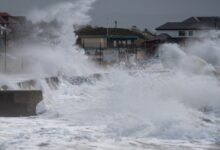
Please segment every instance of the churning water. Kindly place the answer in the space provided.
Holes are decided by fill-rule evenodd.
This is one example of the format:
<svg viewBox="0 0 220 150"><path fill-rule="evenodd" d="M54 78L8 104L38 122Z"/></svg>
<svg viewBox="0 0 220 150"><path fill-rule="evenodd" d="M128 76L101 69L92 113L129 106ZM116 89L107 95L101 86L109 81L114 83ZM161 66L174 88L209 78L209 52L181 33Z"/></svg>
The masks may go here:
<svg viewBox="0 0 220 150"><path fill-rule="evenodd" d="M72 24L82 25L87 23L90 19L87 14L94 0L81 0L74 2L66 2L52 6L44 10L36 10L30 14L32 20L35 26L35 31L27 44L21 46L21 52L32 61L27 61L26 72L31 76L51 76L58 75L61 82L60 86L57 90L52 89L42 80L39 81L44 92L44 100L38 107L39 115L35 117L19 118L0 118L0 149L4 150L25 149L67 149L88 150L92 149L97 150L135 149L170 150L189 150L187 149L199 150L220 149L220 85L218 68L220 61L220 41L217 32L212 33L213 37L206 35L207 39L201 42L191 43L183 47L173 44L162 45L159 49L160 60L149 61L145 69L128 69L122 65L103 70L92 64L83 54L80 49L73 45L75 39L72 32ZM73 76L88 76L96 73L100 74L98 78L90 78L81 84L73 84L71 80ZM39 39L42 32L47 32L47 34ZM9 76L6 81L10 80Z"/></svg>

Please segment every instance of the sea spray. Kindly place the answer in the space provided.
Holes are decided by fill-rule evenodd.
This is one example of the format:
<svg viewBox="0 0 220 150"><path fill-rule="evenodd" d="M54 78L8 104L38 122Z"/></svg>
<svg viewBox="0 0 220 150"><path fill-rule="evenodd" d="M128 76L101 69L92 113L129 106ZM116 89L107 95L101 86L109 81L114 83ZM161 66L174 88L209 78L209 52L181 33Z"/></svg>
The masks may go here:
<svg viewBox="0 0 220 150"><path fill-rule="evenodd" d="M82 125L96 126L101 125L106 126L106 131L110 135L118 137L153 137L169 139L190 139L219 140L219 110L220 103L219 98L220 94L218 75L218 71L214 65L209 63L198 55L194 55L187 52L187 47L182 47L176 44L166 44L159 47L161 63L151 64L144 70L113 68L108 70L109 74L102 74L103 78L94 84L84 84L79 86L73 85L66 86L57 93L61 97L69 95L68 100L55 108L62 108L56 112L68 120L75 120Z"/></svg>
<svg viewBox="0 0 220 150"><path fill-rule="evenodd" d="M47 101L49 105L48 113L54 113L58 117L72 122L76 125L91 126L100 126L105 127L105 133L112 137L133 137L167 139L210 140L219 140L219 109L220 104L219 99L220 94L219 81L215 73L217 72L216 68L198 56L186 52L186 48L180 46L176 44L166 44L159 47L161 63L149 64L148 68L140 70L136 69L135 70L118 67L108 69L106 74L99 74L103 77L92 84L85 83L80 85L75 85L64 79L59 90L53 93L53 99Z"/></svg>
<svg viewBox="0 0 220 150"><path fill-rule="evenodd" d="M34 77L37 76L55 76L66 73L78 75L83 73L87 74L92 72L97 69L94 66L92 62L89 62L82 49L75 45L76 39L77 38L74 32L73 25L84 25L88 23L91 19L87 14L91 7L90 7L94 0L81 0L73 2L67 1L53 5L43 9L36 9L29 13L28 19L29 21L25 25L25 29L26 34L12 44L8 49L8 54L10 54L17 59L12 60L8 58L8 73L21 74L29 74Z"/></svg>

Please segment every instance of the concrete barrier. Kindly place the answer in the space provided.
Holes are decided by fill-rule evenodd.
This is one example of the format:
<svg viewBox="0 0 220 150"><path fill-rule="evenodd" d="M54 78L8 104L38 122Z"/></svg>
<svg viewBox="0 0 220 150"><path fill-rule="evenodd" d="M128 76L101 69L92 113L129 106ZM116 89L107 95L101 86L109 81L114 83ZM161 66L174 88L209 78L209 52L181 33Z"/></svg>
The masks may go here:
<svg viewBox="0 0 220 150"><path fill-rule="evenodd" d="M37 83L37 80L25 80L27 81L18 82L17 85L18 85L20 89L30 90L31 89L36 89L36 88L40 89L40 88Z"/></svg>
<svg viewBox="0 0 220 150"><path fill-rule="evenodd" d="M28 80L16 83L18 84L16 85L18 85L20 89L24 89L28 90L33 89L41 89L41 84L40 86L39 80L34 79L32 80ZM45 80L48 86L52 89L57 89L59 86L60 81L59 81L58 77L49 77L47 78L42 79L40 80Z"/></svg>
<svg viewBox="0 0 220 150"><path fill-rule="evenodd" d="M47 77L49 78L35 79L26 80L14 83L12 85L14 84L17 88L15 88L9 85L0 85L0 91L2 90L6 91L4 90L13 90L19 88L17 89L26 90L37 90L42 89L41 83L39 82L44 81L45 81L48 86L52 89L54 90L58 89L59 85L60 85L60 81L58 77Z"/></svg>
<svg viewBox="0 0 220 150"><path fill-rule="evenodd" d="M27 116L31 116L36 115L36 107L39 102L43 100L42 90L22 90L24 91L19 90L17 91L0 91L0 116L3 117L12 117Z"/></svg>

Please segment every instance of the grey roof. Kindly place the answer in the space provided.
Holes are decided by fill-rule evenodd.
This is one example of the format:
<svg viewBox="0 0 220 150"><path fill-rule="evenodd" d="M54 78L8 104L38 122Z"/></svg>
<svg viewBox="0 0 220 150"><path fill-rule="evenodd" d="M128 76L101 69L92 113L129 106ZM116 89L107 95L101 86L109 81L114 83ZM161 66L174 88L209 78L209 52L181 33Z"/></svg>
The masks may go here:
<svg viewBox="0 0 220 150"><path fill-rule="evenodd" d="M26 18L22 16L12 16L9 14L4 12L0 12L0 23L1 25L8 24L15 24L24 22Z"/></svg>
<svg viewBox="0 0 220 150"><path fill-rule="evenodd" d="M181 22L169 22L155 29L158 30L198 30L215 29L220 29L220 17L191 17Z"/></svg>
<svg viewBox="0 0 220 150"><path fill-rule="evenodd" d="M124 40L122 39L133 40L137 40L138 38L138 36L131 36L127 35L129 36L121 35L82 35L79 37L84 38L102 38L115 39L119 39Z"/></svg>

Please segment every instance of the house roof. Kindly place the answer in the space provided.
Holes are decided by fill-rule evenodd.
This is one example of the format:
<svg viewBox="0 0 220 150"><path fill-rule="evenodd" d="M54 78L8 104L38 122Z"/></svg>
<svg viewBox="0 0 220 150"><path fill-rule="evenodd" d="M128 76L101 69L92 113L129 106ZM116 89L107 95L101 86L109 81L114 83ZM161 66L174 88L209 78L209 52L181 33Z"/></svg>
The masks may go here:
<svg viewBox="0 0 220 150"><path fill-rule="evenodd" d="M133 35L130 36L126 35L128 36L116 35L109 35L111 36L106 36L110 39L118 39L123 40L124 39L137 40L138 38L138 36L131 36Z"/></svg>
<svg viewBox="0 0 220 150"><path fill-rule="evenodd" d="M12 16L5 12L0 12L0 23L3 24L7 23L8 21L8 17Z"/></svg>
<svg viewBox="0 0 220 150"><path fill-rule="evenodd" d="M9 14L5 12L0 12L0 24L13 24L20 23L24 22L26 18L22 16L12 16Z"/></svg>
<svg viewBox="0 0 220 150"><path fill-rule="evenodd" d="M138 38L138 36L130 36L116 35L107 35L109 36L105 35L81 35L81 38L106 38L114 40L137 40Z"/></svg>
<svg viewBox="0 0 220 150"><path fill-rule="evenodd" d="M0 16L9 16L11 15L6 12L0 12Z"/></svg>
<svg viewBox="0 0 220 150"><path fill-rule="evenodd" d="M216 29L216 28L220 29L220 17L191 17L181 22L169 22L164 24L157 28L155 29L158 30L199 30Z"/></svg>
<svg viewBox="0 0 220 150"><path fill-rule="evenodd" d="M0 24L4 24L8 22L3 18L0 16Z"/></svg>
<svg viewBox="0 0 220 150"><path fill-rule="evenodd" d="M77 31L76 30L76 34L82 37L82 36L86 37L84 36L97 36L95 37L100 36L98 37L103 36L107 36L108 33L108 39L109 37L114 38L119 37L123 38L127 37L128 39L128 37L135 38L133 37L138 38L143 38L143 39L145 38L143 34L139 33L138 32L127 29L121 28L110 28L106 29L108 28L98 27L93 28L91 27L86 27L88 28L83 28Z"/></svg>

